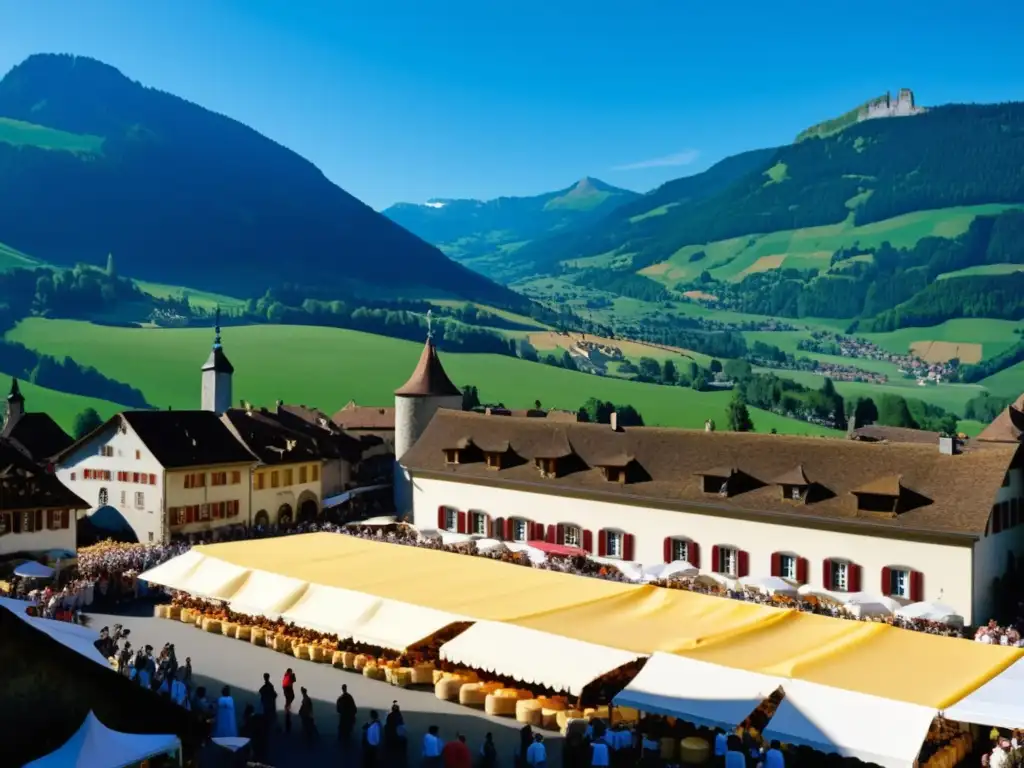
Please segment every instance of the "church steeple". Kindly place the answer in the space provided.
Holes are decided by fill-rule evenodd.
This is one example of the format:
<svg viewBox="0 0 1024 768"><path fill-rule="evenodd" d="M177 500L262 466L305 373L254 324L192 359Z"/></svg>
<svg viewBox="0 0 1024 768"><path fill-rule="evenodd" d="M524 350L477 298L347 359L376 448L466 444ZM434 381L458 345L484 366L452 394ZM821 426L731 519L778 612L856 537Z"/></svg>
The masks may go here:
<svg viewBox="0 0 1024 768"><path fill-rule="evenodd" d="M25 399L20 390L19 380L15 377L12 377L11 388L6 400L4 431L9 432L24 413L24 407Z"/></svg>
<svg viewBox="0 0 1024 768"><path fill-rule="evenodd" d="M202 409L221 414L231 407L232 399L232 376L234 369L224 352L221 335L220 310L218 306L215 315L214 340L209 357L202 367Z"/></svg>

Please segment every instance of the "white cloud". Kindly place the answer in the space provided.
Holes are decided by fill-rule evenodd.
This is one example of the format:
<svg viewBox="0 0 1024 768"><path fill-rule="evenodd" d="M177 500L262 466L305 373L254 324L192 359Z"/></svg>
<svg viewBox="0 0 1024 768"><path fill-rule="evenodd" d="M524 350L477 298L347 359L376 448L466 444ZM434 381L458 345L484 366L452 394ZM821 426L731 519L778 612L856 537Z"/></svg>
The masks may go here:
<svg viewBox="0 0 1024 768"><path fill-rule="evenodd" d="M611 169L614 171L624 171L645 169L663 167L684 166L692 163L699 157L699 151L692 149L665 156L637 162L616 166Z"/></svg>

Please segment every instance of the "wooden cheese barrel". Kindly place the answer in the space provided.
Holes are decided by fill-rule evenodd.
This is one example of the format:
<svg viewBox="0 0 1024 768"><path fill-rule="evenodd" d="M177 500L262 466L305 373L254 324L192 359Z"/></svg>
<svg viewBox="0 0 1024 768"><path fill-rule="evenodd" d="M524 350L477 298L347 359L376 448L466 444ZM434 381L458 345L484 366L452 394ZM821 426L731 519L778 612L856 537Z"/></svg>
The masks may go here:
<svg viewBox="0 0 1024 768"><path fill-rule="evenodd" d="M515 713L517 722L530 725L534 727L540 727L542 723L542 707L539 701L532 699L519 699L516 704Z"/></svg>
<svg viewBox="0 0 1024 768"><path fill-rule="evenodd" d="M680 762L685 765L703 765L708 759L710 755L710 746L707 741L698 737L693 736L681 739L679 746Z"/></svg>
<svg viewBox="0 0 1024 768"><path fill-rule="evenodd" d="M239 624L237 625L235 637L239 640L244 641L249 641L252 635L252 626Z"/></svg>
<svg viewBox="0 0 1024 768"><path fill-rule="evenodd" d="M436 669L433 663L421 663L413 666L412 671L412 684L417 685L434 685L433 675Z"/></svg>
<svg viewBox="0 0 1024 768"><path fill-rule="evenodd" d="M412 668L400 668L393 673L393 684L401 688L408 688L412 683L413 672Z"/></svg>
<svg viewBox="0 0 1024 768"><path fill-rule="evenodd" d="M201 628L208 633L219 634L221 633L221 621L214 619L203 619L202 621Z"/></svg>
<svg viewBox="0 0 1024 768"><path fill-rule="evenodd" d="M257 646L264 646L266 643L266 638L267 634L265 629L257 627L253 627L250 634L250 643Z"/></svg>
<svg viewBox="0 0 1024 768"><path fill-rule="evenodd" d="M238 625L236 623L228 622L223 622L221 626L222 634L229 637L235 637L237 630Z"/></svg>
<svg viewBox="0 0 1024 768"><path fill-rule="evenodd" d="M176 605L172 605L168 606L168 614L167 618L174 620L179 620L181 615L182 610L181 606Z"/></svg>

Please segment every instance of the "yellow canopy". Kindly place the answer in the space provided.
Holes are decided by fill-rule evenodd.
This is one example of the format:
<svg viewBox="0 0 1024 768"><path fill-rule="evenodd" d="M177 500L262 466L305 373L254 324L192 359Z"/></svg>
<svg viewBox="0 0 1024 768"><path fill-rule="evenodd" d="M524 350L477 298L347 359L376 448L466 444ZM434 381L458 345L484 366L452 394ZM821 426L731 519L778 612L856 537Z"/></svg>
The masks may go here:
<svg viewBox="0 0 1024 768"><path fill-rule="evenodd" d="M991 679L1024 655L1023 650L982 644L893 628L886 625L838 619L658 587L630 585L505 564L490 559L372 541L331 533L316 534L211 545L197 548L200 553L246 569L261 569L320 585L332 586L482 620L501 621L586 642L644 654L661 651L737 669L801 680L943 710Z"/></svg>

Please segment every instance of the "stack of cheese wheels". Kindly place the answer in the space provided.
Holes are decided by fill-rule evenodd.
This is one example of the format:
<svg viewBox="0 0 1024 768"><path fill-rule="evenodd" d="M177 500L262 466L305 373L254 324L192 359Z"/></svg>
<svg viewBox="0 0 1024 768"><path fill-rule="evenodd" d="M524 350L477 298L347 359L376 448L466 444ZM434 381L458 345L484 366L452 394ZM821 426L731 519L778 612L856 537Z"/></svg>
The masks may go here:
<svg viewBox="0 0 1024 768"><path fill-rule="evenodd" d="M194 623L195 619L195 612L187 608L182 608L179 618L184 623Z"/></svg>
<svg viewBox="0 0 1024 768"><path fill-rule="evenodd" d="M253 628L251 626L239 624L237 625L235 637L239 640L246 641L250 640Z"/></svg>
<svg viewBox="0 0 1024 768"><path fill-rule="evenodd" d="M576 735L582 738L585 734L588 726L588 721L580 716L583 714L578 710L569 710L564 713L560 712L557 717L562 735L567 737L571 735Z"/></svg>
<svg viewBox="0 0 1024 768"><path fill-rule="evenodd" d="M375 680L384 681L385 677L385 673L384 669L372 663L368 663L363 667L362 672L365 677Z"/></svg>
<svg viewBox="0 0 1024 768"><path fill-rule="evenodd" d="M319 645L314 644L308 646L308 650L309 660L318 663L324 663L327 659L327 655L324 648Z"/></svg>
<svg viewBox="0 0 1024 768"><path fill-rule="evenodd" d="M168 606L164 605L156 605L154 608L154 616L157 618L168 618Z"/></svg>
<svg viewBox="0 0 1024 768"><path fill-rule="evenodd" d="M559 730L561 726L558 720L558 715L563 712L568 711L569 707L566 699L562 697L542 697L538 699L541 705L541 727L551 730Z"/></svg>
<svg viewBox="0 0 1024 768"><path fill-rule="evenodd" d="M202 628L204 622L206 618L202 613L197 612L193 614L194 618L194 625L198 628Z"/></svg>
<svg viewBox="0 0 1024 768"><path fill-rule="evenodd" d="M680 760L683 765L702 765L706 763L710 754L710 746L707 741L698 737L692 736L681 740L679 746L680 756Z"/></svg>
<svg viewBox="0 0 1024 768"><path fill-rule="evenodd" d="M214 619L204 618L201 624L201 628L208 633L219 634L221 633L221 621Z"/></svg>
<svg viewBox="0 0 1024 768"><path fill-rule="evenodd" d="M366 654L357 654L354 659L352 669L358 672L361 672L371 660Z"/></svg>
<svg viewBox="0 0 1024 768"><path fill-rule="evenodd" d="M331 662L332 666L338 669L344 669L345 667L344 662L345 652L341 651L335 651L331 657Z"/></svg>
<svg viewBox="0 0 1024 768"><path fill-rule="evenodd" d="M274 634L273 649L278 652L285 653L291 653L292 651L293 643L291 638L287 636L279 634Z"/></svg>
<svg viewBox="0 0 1024 768"><path fill-rule="evenodd" d="M274 649L276 641L276 633L269 630L264 630L264 644L266 648Z"/></svg>
<svg viewBox="0 0 1024 768"><path fill-rule="evenodd" d="M536 699L519 699L516 703L515 714L517 722L528 724L534 727L540 727L542 723L542 705L540 701Z"/></svg>
<svg viewBox="0 0 1024 768"><path fill-rule="evenodd" d="M459 703L463 705L468 706L483 708L488 694L500 689L502 687L500 683L490 682L477 682L464 685L459 691Z"/></svg>
<svg viewBox="0 0 1024 768"><path fill-rule="evenodd" d="M234 638L236 634L238 625L235 623L224 621L221 626L223 636L225 636Z"/></svg>
<svg viewBox="0 0 1024 768"><path fill-rule="evenodd" d="M611 723L616 724L620 723L627 724L633 724L639 722L640 715L639 710L632 708L615 706L611 711Z"/></svg>
<svg viewBox="0 0 1024 768"><path fill-rule="evenodd" d="M433 663L429 662L414 664L413 671L412 684L417 685L433 685L436 681L432 679L436 668Z"/></svg>
<svg viewBox="0 0 1024 768"><path fill-rule="evenodd" d="M660 751L661 759L666 762L672 763L676 762L677 750L679 743L675 738L664 737L660 739Z"/></svg>
<svg viewBox="0 0 1024 768"><path fill-rule="evenodd" d="M522 699L532 699L532 693L519 689L503 688L488 694L485 701L485 712L492 715L503 716L516 716L516 703Z"/></svg>
<svg viewBox="0 0 1024 768"><path fill-rule="evenodd" d="M302 659L309 659L309 645L299 642L295 642L292 647L292 652L295 658Z"/></svg>
<svg viewBox="0 0 1024 768"><path fill-rule="evenodd" d="M342 652L342 666L348 670L355 670L355 662L357 654L350 651Z"/></svg>
<svg viewBox="0 0 1024 768"><path fill-rule="evenodd" d="M458 701L461 688L465 685L475 682L468 677L454 673L445 673L442 677L435 685L435 695L438 699L450 701Z"/></svg>
<svg viewBox="0 0 1024 768"><path fill-rule="evenodd" d="M412 668L404 667L394 671L392 678L392 684L403 689L409 687L412 683L413 672Z"/></svg>
<svg viewBox="0 0 1024 768"><path fill-rule="evenodd" d="M253 627L250 634L250 644L258 646L264 646L266 642L267 633L265 629L258 627Z"/></svg>
<svg viewBox="0 0 1024 768"><path fill-rule="evenodd" d="M179 620L182 610L181 606L171 604L168 608L168 618L174 620Z"/></svg>

